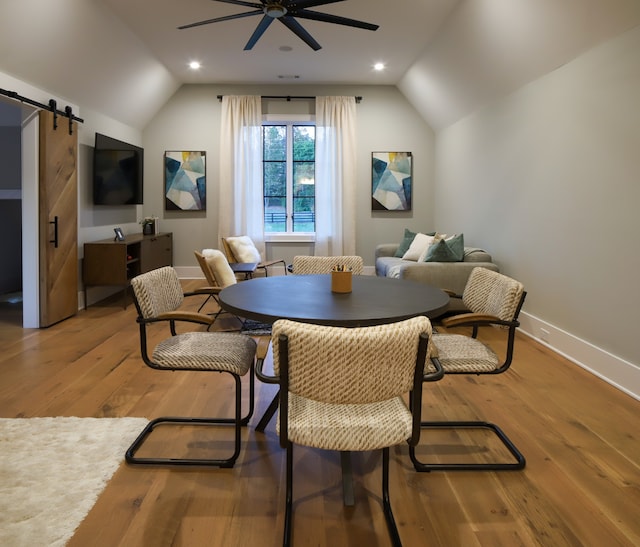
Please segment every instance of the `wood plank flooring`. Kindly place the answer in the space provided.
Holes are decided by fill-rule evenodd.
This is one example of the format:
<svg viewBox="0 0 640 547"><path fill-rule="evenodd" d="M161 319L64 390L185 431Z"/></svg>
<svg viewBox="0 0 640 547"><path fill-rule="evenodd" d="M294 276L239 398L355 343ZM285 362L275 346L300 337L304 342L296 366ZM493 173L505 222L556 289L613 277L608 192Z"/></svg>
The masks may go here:
<svg viewBox="0 0 640 547"><path fill-rule="evenodd" d="M425 385L423 411L425 419L482 419L498 423L527 457L527 468L518 472L414 472L405 445L392 449L390 496L404 546L640 546L640 403L524 336L517 336L514 364L507 373L492 377L460 376ZM123 310L119 294L59 324L43 330L23 330L13 309L0 306L0 417L67 416L101 417L179 415L206 416L232 412L233 386L225 375L210 373L173 373L150 370L141 362L134 305ZM284 452L279 446L273 420L262 434L253 429L275 393L275 386L256 382L256 413L243 433L243 451L234 469L167 469L121 466L70 542L68 547L131 547L278 546L282 540L284 492ZM380 502L381 461L379 453L356 453L353 457L356 506L343 506L339 454L296 447L294 470L294 544L298 546L390 546ZM487 439L447 432L425 432L418 450L419 457L501 457L500 449ZM200 431L158 432L159 440L148 449L173 450L188 445L199 450L230 449L229 429L210 433ZM484 337L500 349L501 332L490 328ZM196 310L202 299L189 299L189 307ZM220 323L219 328L233 327L233 318ZM468 451L455 444L462 440L471 444ZM161 339L167 332L155 329L154 338ZM187 281L184 289L199 285L198 281Z"/></svg>

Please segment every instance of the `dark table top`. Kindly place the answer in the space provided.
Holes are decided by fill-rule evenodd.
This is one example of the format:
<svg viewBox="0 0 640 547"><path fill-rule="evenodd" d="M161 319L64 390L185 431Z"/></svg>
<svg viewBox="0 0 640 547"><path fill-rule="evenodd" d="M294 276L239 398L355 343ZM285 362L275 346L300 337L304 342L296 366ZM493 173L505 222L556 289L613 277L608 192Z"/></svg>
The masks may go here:
<svg viewBox="0 0 640 547"><path fill-rule="evenodd" d="M344 294L331 292L331 275L290 275L256 278L240 282L221 290L219 297L221 306L228 311L245 318L270 323L282 318L324 325L353 327L373 325L399 321L421 315L436 317L448 308L449 296L439 288L412 281L365 275L353 275L352 292Z"/></svg>

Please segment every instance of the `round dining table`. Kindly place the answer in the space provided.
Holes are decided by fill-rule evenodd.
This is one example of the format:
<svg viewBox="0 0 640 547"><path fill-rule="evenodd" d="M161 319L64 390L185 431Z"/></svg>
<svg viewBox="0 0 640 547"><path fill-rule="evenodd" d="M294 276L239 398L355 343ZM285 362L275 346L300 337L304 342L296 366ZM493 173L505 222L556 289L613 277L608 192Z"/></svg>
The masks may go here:
<svg viewBox="0 0 640 547"><path fill-rule="evenodd" d="M352 276L352 291L348 293L336 293L331 291L331 274L317 275L296 275L253 278L224 288L219 295L220 304L226 310L238 316L270 324L281 318L323 325L347 327L369 326L394 322L421 315L432 318L441 315L449 306L449 296L439 288L413 281L374 276L356 275Z"/></svg>

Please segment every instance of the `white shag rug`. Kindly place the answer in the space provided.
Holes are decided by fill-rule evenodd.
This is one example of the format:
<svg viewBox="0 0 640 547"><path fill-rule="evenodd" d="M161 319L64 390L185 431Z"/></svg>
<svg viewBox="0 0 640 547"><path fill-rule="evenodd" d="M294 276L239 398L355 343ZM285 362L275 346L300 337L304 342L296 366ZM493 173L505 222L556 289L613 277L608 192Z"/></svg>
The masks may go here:
<svg viewBox="0 0 640 547"><path fill-rule="evenodd" d="M0 419L0 545L10 547L63 547L95 503L99 495L124 459L124 452L149 421L144 418L93 418L60 417L50 418Z"/></svg>

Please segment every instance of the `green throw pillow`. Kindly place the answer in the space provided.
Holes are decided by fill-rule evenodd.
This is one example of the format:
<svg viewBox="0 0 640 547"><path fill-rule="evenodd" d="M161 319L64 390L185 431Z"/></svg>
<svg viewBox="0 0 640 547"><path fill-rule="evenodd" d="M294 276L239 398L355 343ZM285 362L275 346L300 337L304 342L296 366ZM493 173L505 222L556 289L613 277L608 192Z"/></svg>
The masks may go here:
<svg viewBox="0 0 640 547"><path fill-rule="evenodd" d="M394 256L401 258L406 252L409 248L412 242L415 237L416 233L405 228L404 233L404 237L397 250Z"/></svg>
<svg viewBox="0 0 640 547"><path fill-rule="evenodd" d="M456 262L463 261L464 257L464 245L463 234L452 236L449 240L442 239L430 246L426 255L425 262Z"/></svg>
<svg viewBox="0 0 640 547"><path fill-rule="evenodd" d="M394 256L397 257L402 258L411 245L417 233L405 228L404 233L404 237L397 250ZM425 233L425 235L435 236L436 232L428 232L430 233Z"/></svg>

